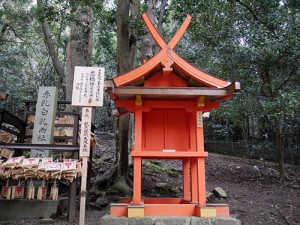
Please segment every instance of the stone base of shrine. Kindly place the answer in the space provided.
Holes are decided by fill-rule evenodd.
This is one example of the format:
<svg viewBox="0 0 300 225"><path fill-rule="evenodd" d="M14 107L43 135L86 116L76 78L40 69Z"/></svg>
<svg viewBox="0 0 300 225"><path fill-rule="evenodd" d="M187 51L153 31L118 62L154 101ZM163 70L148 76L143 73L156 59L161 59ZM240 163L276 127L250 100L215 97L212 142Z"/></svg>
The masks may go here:
<svg viewBox="0 0 300 225"><path fill-rule="evenodd" d="M68 212L68 198L60 198L57 200L38 200L16 199L0 199L0 220L5 220L23 218L57 218L60 214Z"/></svg>
<svg viewBox="0 0 300 225"><path fill-rule="evenodd" d="M109 215L105 215L105 216L101 218L101 225L129 225L127 224L136 225L171 225L169 224L176 225L241 225L241 223L238 219L230 217L223 217L205 218L197 217L175 216L167 216L161 217L155 216L139 218L118 217Z"/></svg>
<svg viewBox="0 0 300 225"><path fill-rule="evenodd" d="M230 217L228 204L207 204L203 206L192 203L188 200L180 198L143 198L141 204L137 205L131 204L131 198L121 198L119 203L115 203L111 204L110 216L109 214L101 218L101 225L126 225L130 224L135 225L162 225L166 224L183 225L241 225L240 221L234 218Z"/></svg>

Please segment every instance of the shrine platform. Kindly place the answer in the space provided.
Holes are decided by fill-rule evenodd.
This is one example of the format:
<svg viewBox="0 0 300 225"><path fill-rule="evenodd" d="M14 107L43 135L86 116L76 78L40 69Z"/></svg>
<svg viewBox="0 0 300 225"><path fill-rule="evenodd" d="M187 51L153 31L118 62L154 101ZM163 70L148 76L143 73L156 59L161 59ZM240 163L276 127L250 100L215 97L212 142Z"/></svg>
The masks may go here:
<svg viewBox="0 0 300 225"><path fill-rule="evenodd" d="M228 204L207 204L203 206L190 202L190 200L181 198L143 198L141 204L137 205L132 204L132 198L121 198L119 203L113 203L109 206L111 206L110 216L122 217L125 216L129 218L139 217L154 216L193 216L206 218L213 217L223 217L221 216L230 217Z"/></svg>
<svg viewBox="0 0 300 225"><path fill-rule="evenodd" d="M23 218L57 218L60 214L68 212L68 198L67 197L63 198L59 198L58 200L38 200L16 199L0 199L0 220L5 220Z"/></svg>

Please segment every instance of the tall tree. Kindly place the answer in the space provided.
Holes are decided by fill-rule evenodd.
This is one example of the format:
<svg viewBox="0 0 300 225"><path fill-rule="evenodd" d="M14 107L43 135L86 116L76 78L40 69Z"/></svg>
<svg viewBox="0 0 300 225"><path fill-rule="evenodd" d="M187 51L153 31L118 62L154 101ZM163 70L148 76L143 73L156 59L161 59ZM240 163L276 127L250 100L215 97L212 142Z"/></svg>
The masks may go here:
<svg viewBox="0 0 300 225"><path fill-rule="evenodd" d="M47 64L47 55L45 58L43 52L44 49L41 37L36 29L38 24L34 18L34 8L30 0L20 2L16 0L6 1L0 0L0 89L10 94L8 99L1 103L1 107L17 115L21 115L23 111L23 101L25 97L32 96L36 93L36 87L42 82L51 83L54 81L48 75L48 67L44 65ZM29 82L33 80L35 82Z"/></svg>
<svg viewBox="0 0 300 225"><path fill-rule="evenodd" d="M159 33L162 34L163 21L165 17L167 10L168 1L166 0L160 0L162 1L154 0L147 0L146 3L146 12L152 23L155 24ZM151 34L148 33L143 36L142 43L142 59L144 62L147 61L153 57L156 53L160 51L160 47L156 45L151 35Z"/></svg>
<svg viewBox="0 0 300 225"><path fill-rule="evenodd" d="M131 55L136 52L136 40L138 39L136 29L130 28L129 25L129 18L134 18L138 19L137 15L136 15L139 11L139 6L140 4L138 0L131 1L129 0L119 0L117 7L117 16L116 20L117 28L117 53L118 65L117 69L119 76L133 69L135 56ZM118 179L126 180L129 181L128 176L128 141L129 125L130 115L127 114L119 116L118 123L117 151L119 156L118 161Z"/></svg>
<svg viewBox="0 0 300 225"><path fill-rule="evenodd" d="M85 3L80 3L80 1L71 1L72 13L74 20L71 21L71 25L70 38L68 42L66 53L67 56L66 61L66 75L65 73L66 81L66 99L71 100L73 83L74 74L74 70L75 66L90 66L93 47L93 11L91 6Z"/></svg>
<svg viewBox="0 0 300 225"><path fill-rule="evenodd" d="M155 43L151 35L152 34L147 33L147 34L143 36L142 45L142 60L144 61L148 61L152 58L155 53L154 51L155 47ZM155 24L157 16L156 8L157 2L157 0L148 0L147 3L147 8L146 12L152 23Z"/></svg>
<svg viewBox="0 0 300 225"><path fill-rule="evenodd" d="M88 5L86 1L73 1L63 7L64 11L65 20L60 22L66 23L69 20L69 24L63 26L70 27L70 34L68 38L68 42L66 52L66 63L61 59L60 50L66 50L60 48L59 43L55 43L55 39L52 34L50 25L62 26L61 24L56 24L55 21L59 21L60 11L55 9L55 6L51 5L43 0L38 0L37 5L39 12L39 16L41 23L45 42L55 70L56 74L60 79L63 84L65 84L64 89L65 99L70 100L72 96L72 90L74 71L74 66L88 66L90 63L93 43L92 34L93 34L92 23L93 14L91 5L92 1ZM67 13L70 8L71 14ZM57 34L61 36L61 33Z"/></svg>

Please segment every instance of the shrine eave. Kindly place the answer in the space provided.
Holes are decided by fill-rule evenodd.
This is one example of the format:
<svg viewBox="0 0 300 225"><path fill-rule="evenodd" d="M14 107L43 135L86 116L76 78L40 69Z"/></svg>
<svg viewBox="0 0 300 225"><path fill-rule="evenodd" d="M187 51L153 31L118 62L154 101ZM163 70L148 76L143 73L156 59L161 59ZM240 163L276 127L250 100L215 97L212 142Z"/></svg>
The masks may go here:
<svg viewBox="0 0 300 225"><path fill-rule="evenodd" d="M119 87L115 86L113 80L106 81L106 88L109 94L115 99L134 99L138 95L145 99L154 99L161 98L165 99L180 98L178 99L187 98L195 98L201 96L205 96L206 100L215 101L221 100L225 98L230 98L236 93L240 91L240 82L234 82L227 86L223 88L201 87L154 87L132 86L123 86Z"/></svg>

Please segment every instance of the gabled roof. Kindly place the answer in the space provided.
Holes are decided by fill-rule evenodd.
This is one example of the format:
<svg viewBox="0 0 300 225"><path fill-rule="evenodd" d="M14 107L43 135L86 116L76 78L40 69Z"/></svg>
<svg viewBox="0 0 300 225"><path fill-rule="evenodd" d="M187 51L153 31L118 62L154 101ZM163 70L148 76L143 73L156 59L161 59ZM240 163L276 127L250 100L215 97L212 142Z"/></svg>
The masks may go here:
<svg viewBox="0 0 300 225"><path fill-rule="evenodd" d="M179 56L174 50L174 48L183 36L192 18L189 14L175 35L168 44L163 39L151 22L146 13L143 13L142 18L153 38L161 49L162 50L144 64L133 70L127 73L114 78L113 80L108 82L107 87L113 92L114 98L130 98L136 95L141 95L144 97L152 98L157 97L164 98L174 96L172 97L188 98L200 96L211 96L213 101L230 97L236 92L240 90L240 84L237 82L231 83L213 76L198 69ZM162 73L167 76L170 74L175 75L187 83L186 87L154 87L144 86L145 81L158 74L158 73Z"/></svg>

